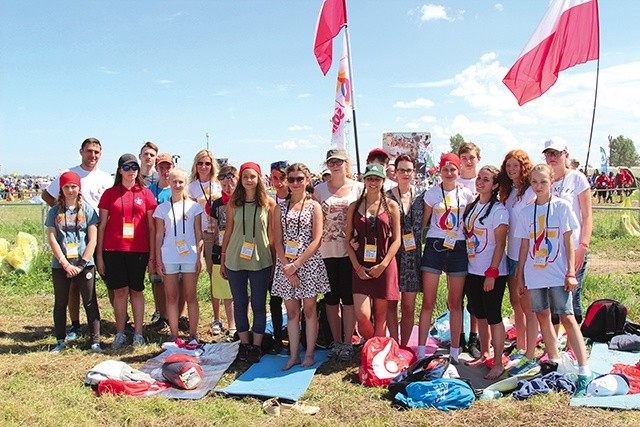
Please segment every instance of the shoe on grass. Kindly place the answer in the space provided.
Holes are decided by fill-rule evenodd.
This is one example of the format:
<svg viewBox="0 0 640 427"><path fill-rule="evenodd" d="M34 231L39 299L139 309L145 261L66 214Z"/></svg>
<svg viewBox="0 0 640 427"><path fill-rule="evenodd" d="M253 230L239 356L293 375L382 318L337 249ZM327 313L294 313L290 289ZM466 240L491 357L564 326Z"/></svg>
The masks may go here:
<svg viewBox="0 0 640 427"><path fill-rule="evenodd" d="M249 363L258 363L263 355L262 350L260 346L252 345L249 349L248 351L247 360Z"/></svg>
<svg viewBox="0 0 640 427"><path fill-rule="evenodd" d="M223 326L222 322L218 319L217 319L213 321L211 330L212 334L213 335L217 335L221 334L223 330Z"/></svg>
<svg viewBox="0 0 640 427"><path fill-rule="evenodd" d="M480 358L482 354L480 350L480 344L479 339L477 334L471 334L469 340L467 344L467 352L475 359Z"/></svg>
<svg viewBox="0 0 640 427"><path fill-rule="evenodd" d="M342 344L339 352L337 357L340 361L344 362L348 362L352 361L354 353L353 345L351 344Z"/></svg>
<svg viewBox="0 0 640 427"><path fill-rule="evenodd" d="M66 341L74 341L78 339L79 337L79 333L78 328L72 325L69 329L69 330L65 338Z"/></svg>
<svg viewBox="0 0 640 427"><path fill-rule="evenodd" d="M531 376L537 374L540 370L540 366L535 360L531 360L525 356L523 356L520 361L516 366L509 370L509 374L512 376Z"/></svg>
<svg viewBox="0 0 640 427"><path fill-rule="evenodd" d="M116 350L121 349L124 345L126 341L126 335L123 333L117 333L111 346L111 349Z"/></svg>
<svg viewBox="0 0 640 427"><path fill-rule="evenodd" d="M157 321L161 319L160 313L159 311L155 311L152 315L150 322L152 324L156 323Z"/></svg>
<svg viewBox="0 0 640 427"><path fill-rule="evenodd" d="M518 364L522 358L525 354L525 350L520 350L514 349L509 356L509 362L506 366L506 369L510 369L518 365Z"/></svg>
<svg viewBox="0 0 640 427"><path fill-rule="evenodd" d="M589 375L579 375L577 376L576 385L576 391L574 395L576 397L582 397L586 396L587 392L587 387L589 383L593 380L594 376L593 374Z"/></svg>
<svg viewBox="0 0 640 427"><path fill-rule="evenodd" d="M329 347L329 350L328 355L329 359L337 359L339 356L340 352L342 348L342 343L332 341Z"/></svg>
<svg viewBox="0 0 640 427"><path fill-rule="evenodd" d="M51 351L50 349L50 353L55 354L62 352L65 348L65 340L61 339L59 339L57 340L57 344Z"/></svg>
<svg viewBox="0 0 640 427"><path fill-rule="evenodd" d="M249 349L250 345L245 343L240 343L237 356L236 359L241 361L245 361L245 363L248 359Z"/></svg>
<svg viewBox="0 0 640 427"><path fill-rule="evenodd" d="M134 347L141 346L145 345L146 343L144 338L142 334L135 334L133 338L133 345Z"/></svg>
<svg viewBox="0 0 640 427"><path fill-rule="evenodd" d="M91 346L91 351L95 353L102 353L103 351L102 347L101 347L100 343L93 343Z"/></svg>

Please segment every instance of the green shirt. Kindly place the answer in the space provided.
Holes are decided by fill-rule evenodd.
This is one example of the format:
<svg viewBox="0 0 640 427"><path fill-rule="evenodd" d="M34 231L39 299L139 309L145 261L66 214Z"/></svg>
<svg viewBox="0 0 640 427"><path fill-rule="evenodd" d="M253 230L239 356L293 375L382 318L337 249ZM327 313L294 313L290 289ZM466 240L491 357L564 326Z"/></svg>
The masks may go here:
<svg viewBox="0 0 640 427"><path fill-rule="evenodd" d="M234 207L233 220L234 221L232 233L226 250L225 263L225 268L235 271L243 270L254 271L258 271L274 265L269 244L268 234L269 208L257 206L255 202L245 202L243 206L238 207ZM244 242L255 243L251 259L245 259L240 257L241 250Z"/></svg>

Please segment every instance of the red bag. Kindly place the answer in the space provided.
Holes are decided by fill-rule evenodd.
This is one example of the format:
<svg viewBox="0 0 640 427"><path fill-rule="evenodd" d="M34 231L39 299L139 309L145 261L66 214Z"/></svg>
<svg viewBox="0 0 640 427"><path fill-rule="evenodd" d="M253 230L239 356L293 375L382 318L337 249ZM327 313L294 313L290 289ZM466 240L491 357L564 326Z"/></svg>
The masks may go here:
<svg viewBox="0 0 640 427"><path fill-rule="evenodd" d="M404 369L410 365L410 360L407 360L407 356L401 353L398 344L391 337L374 337L366 341L361 352L361 364L359 370L359 379L362 385L371 387L382 386L387 386L391 381L395 377Z"/></svg>

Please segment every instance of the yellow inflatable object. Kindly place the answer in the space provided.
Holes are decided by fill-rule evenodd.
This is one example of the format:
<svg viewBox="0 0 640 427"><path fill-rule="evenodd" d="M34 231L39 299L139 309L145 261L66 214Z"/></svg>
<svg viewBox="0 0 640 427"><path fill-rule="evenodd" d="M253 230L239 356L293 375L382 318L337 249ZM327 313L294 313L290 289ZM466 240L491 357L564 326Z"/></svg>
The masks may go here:
<svg viewBox="0 0 640 427"><path fill-rule="evenodd" d="M12 268L21 273L26 273L30 268L33 260L39 251L37 241L35 237L27 233L19 232L15 244L8 253L5 258L5 260Z"/></svg>

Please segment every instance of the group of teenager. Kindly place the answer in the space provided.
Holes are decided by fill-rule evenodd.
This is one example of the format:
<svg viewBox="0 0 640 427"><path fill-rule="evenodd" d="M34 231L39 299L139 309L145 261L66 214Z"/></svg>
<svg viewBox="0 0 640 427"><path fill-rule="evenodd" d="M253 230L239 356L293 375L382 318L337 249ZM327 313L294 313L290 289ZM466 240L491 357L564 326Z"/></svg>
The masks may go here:
<svg viewBox="0 0 640 427"><path fill-rule="evenodd" d="M505 334L501 306L507 285L514 314L517 339L510 374L523 375L540 368L534 356L540 330L550 362L559 362L557 324L562 324L579 366L579 379L585 386L591 374L579 325L582 320L581 291L592 227L590 186L584 175L568 167L568 148L550 139L543 148L546 164L533 165L527 153L519 149L508 152L501 166L478 166L481 151L474 143L465 143L457 152L441 156L439 181L426 191L415 185L416 159L400 154L389 169L390 157L382 148L370 151L362 183L353 179L349 154L339 147L328 150L325 162L330 178L313 187L313 175L304 163L272 162L269 177L275 193L269 196L259 164L251 162L219 168L212 153L204 149L196 154L191 173L175 168L171 155L159 153L154 143L146 143L139 156L122 154L113 182L98 191L97 210L86 204L83 177L72 169L62 174L46 191L57 198L48 216L55 295L54 320L59 352L65 347L66 303L73 310L71 287L79 287L92 331L93 349L100 352L99 315L95 298L94 265L108 287L116 319L116 335L111 348L120 348L126 343L127 301L131 301L134 324L133 346L143 344L144 278L148 271L153 288L157 314L155 321L168 323L172 340L179 336L179 320L186 302L190 339L197 341L199 314L196 289L199 272L206 267L210 279L214 318L212 333L221 333L220 301L224 302L229 331L238 332L240 343L238 358L254 363L260 361L266 325L268 293L276 351L282 350L282 303L286 307L289 354L284 370L296 364L311 366L318 330L317 297L323 294L332 338L329 356L344 361L353 359L352 337L356 331L364 338L389 335L401 345L408 345L414 325L416 300L422 294L418 333L418 357L424 357L441 274L445 272L451 333L450 358L456 364L462 351L463 300L466 296L479 351L469 365L483 364L493 355L493 365L486 378L495 379L502 375ZM83 171L88 149L100 152L100 142L92 138L82 143ZM300 356L301 334L305 334L307 352ZM301 315L306 329L300 330Z"/></svg>

